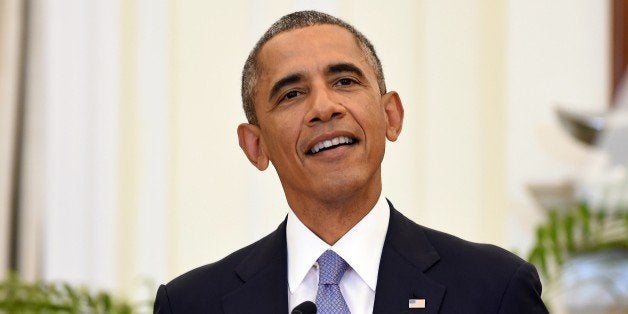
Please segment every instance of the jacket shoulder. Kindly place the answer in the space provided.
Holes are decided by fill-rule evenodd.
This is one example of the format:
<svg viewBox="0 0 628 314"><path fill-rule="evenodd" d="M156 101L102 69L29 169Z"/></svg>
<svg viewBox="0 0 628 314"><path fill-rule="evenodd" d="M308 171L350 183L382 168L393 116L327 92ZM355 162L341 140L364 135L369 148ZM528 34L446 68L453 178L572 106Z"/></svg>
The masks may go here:
<svg viewBox="0 0 628 314"><path fill-rule="evenodd" d="M470 242L449 234L419 225L399 213L391 205L391 223L389 227L390 247L411 262L433 281L446 287L446 295L442 308L443 312L458 312L462 309L471 313L543 313L547 312L540 297L541 293L541 284L534 266L512 253L495 245Z"/></svg>
<svg viewBox="0 0 628 314"><path fill-rule="evenodd" d="M198 267L180 275L166 284L169 293L173 293L179 291L187 295L192 291L200 291L204 287L212 286L215 287L223 287L225 283L233 282L238 283L240 282L234 270L237 265L248 256L248 255L261 240L256 242L238 250L215 262Z"/></svg>
<svg viewBox="0 0 628 314"><path fill-rule="evenodd" d="M470 266L476 267L482 264L489 265L495 265L514 270L522 264L526 262L515 254L495 245L489 244L479 243L468 241L444 232L438 231L421 226L430 242L441 256L442 262L447 262L449 260L457 262L468 261L472 261Z"/></svg>
<svg viewBox="0 0 628 314"><path fill-rule="evenodd" d="M477 306L480 312L521 313L548 313L541 299L541 285L538 275L534 266L512 253L494 245L470 242L442 232L424 228L426 235L440 256L440 260L426 272L439 282L447 283L448 298L456 300L468 300L467 310Z"/></svg>
<svg viewBox="0 0 628 314"><path fill-rule="evenodd" d="M277 230L261 239L245 247L240 249L217 261L191 270L173 279L166 284L161 286L157 294L155 309L158 307L171 309L163 313L219 312L222 306L221 299L226 295L239 288L244 282L237 270L239 266L252 258L258 256L261 250L265 254L273 254L269 249L275 250L281 246L281 233L285 234L284 222Z"/></svg>

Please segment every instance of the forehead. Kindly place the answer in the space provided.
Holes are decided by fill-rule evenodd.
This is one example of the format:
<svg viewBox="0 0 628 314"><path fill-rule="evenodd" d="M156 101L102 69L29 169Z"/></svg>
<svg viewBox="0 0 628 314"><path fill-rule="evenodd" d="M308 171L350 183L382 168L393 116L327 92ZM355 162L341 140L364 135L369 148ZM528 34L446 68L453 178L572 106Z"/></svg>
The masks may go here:
<svg viewBox="0 0 628 314"><path fill-rule="evenodd" d="M331 64L336 63L350 62L361 68L367 74L374 75L374 71L366 60L365 53L360 47L354 35L346 29L336 25L315 25L280 33L268 41L261 49L258 58L260 83L295 72L308 72L322 70Z"/></svg>

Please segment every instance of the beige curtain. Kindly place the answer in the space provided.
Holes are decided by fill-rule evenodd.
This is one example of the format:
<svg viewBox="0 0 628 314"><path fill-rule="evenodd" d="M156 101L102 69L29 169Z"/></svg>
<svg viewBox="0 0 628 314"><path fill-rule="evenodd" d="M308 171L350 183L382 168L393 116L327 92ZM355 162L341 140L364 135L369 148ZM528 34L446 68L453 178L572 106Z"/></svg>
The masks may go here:
<svg viewBox="0 0 628 314"><path fill-rule="evenodd" d="M0 0L0 278L5 277L9 264L11 214L12 184L14 173L14 155L15 139L19 78L21 23L21 0Z"/></svg>

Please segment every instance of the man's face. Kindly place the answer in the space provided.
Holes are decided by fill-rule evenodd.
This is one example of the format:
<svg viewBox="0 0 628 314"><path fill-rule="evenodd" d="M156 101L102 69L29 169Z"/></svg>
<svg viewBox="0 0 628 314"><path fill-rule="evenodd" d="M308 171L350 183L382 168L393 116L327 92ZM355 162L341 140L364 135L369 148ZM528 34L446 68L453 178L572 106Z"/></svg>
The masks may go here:
<svg viewBox="0 0 628 314"><path fill-rule="evenodd" d="M259 127L247 125L258 133L257 150L252 153L243 146L252 162L261 169L265 168L264 159L269 159L276 168L288 200L306 197L313 197L320 201L331 201L353 196L356 192L381 189L380 165L384 154L386 137L394 141L400 129L403 112L397 93L381 96L374 71L351 33L340 27L332 25L318 25L280 33L264 45L258 57L260 68L254 100Z"/></svg>

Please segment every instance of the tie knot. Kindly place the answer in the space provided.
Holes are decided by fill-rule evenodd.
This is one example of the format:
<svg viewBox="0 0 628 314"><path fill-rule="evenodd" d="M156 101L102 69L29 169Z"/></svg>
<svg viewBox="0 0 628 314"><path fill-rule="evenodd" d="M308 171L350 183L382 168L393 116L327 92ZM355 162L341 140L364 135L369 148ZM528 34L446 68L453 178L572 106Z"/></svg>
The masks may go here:
<svg viewBox="0 0 628 314"><path fill-rule="evenodd" d="M317 261L319 265L319 285L324 284L332 284L337 285L348 267L348 264L337 254L331 250L327 250L319 257Z"/></svg>

